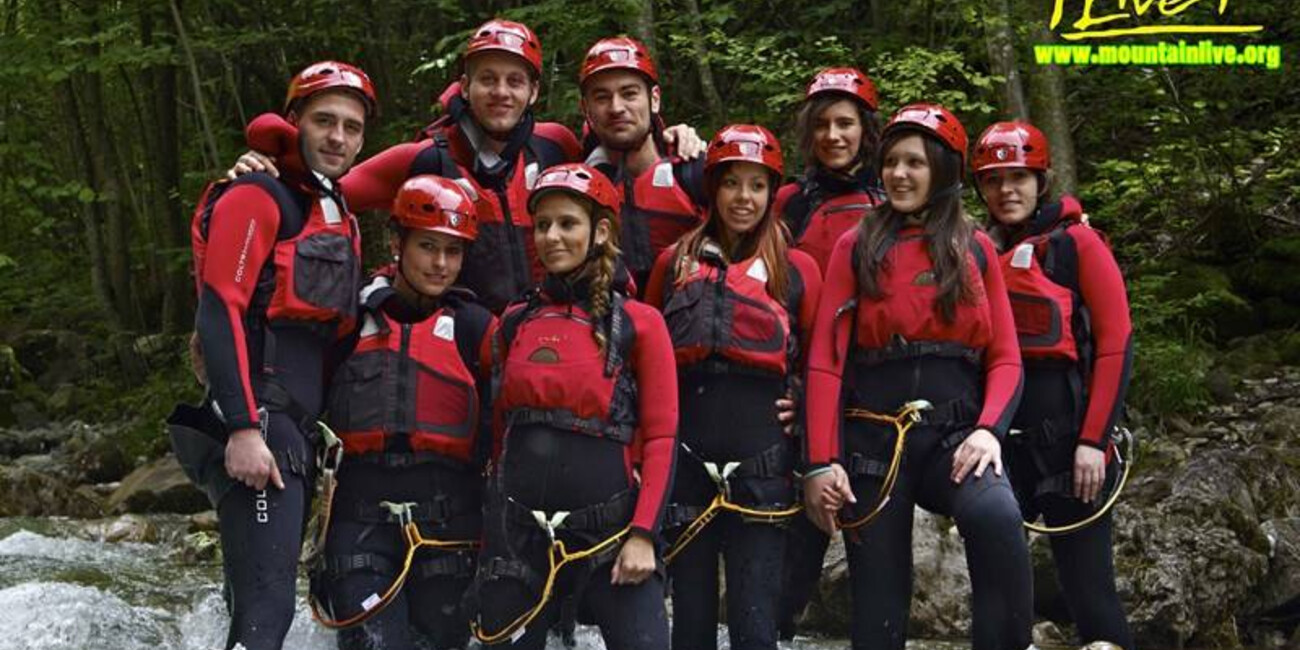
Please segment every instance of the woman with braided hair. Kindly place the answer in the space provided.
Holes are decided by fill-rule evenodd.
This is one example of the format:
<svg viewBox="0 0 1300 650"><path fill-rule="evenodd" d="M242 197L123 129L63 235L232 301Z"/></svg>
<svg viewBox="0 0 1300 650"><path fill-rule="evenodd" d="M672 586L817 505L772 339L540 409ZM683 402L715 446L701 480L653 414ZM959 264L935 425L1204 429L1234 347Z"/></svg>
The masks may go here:
<svg viewBox="0 0 1300 650"><path fill-rule="evenodd" d="M470 605L476 609L475 634L484 643L513 642L511 648L542 649L549 626L564 615L598 624L610 650L662 650L668 646L668 625L657 549L662 518L673 471L677 417L677 386L671 344L662 318L654 309L627 296L628 276L618 259L618 193L603 174L584 164L563 164L543 172L529 198L536 247L547 274L542 284L505 310L494 343L494 464L484 502L484 547Z"/></svg>
<svg viewBox="0 0 1300 650"><path fill-rule="evenodd" d="M796 512L792 475L796 453L793 438L785 432L774 401L788 392L796 397L803 369L801 345L810 331L822 279L811 256L788 246L785 226L772 208L772 198L781 177L782 159L779 142L765 127L734 124L719 131L706 150L705 179L710 206L707 221L660 254L650 277L646 300L663 309L676 356L681 410L680 459L667 523L677 534L669 553L674 609L673 650L711 650L717 647L719 558L725 559L728 624L732 650L775 650L777 646L777 609L785 541L785 525Z"/></svg>

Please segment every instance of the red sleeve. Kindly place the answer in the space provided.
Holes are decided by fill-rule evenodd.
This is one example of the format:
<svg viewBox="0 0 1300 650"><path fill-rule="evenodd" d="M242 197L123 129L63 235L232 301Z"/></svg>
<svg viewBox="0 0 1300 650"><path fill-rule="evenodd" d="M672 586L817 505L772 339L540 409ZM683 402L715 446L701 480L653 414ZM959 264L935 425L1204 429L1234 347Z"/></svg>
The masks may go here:
<svg viewBox="0 0 1300 650"><path fill-rule="evenodd" d="M974 241L984 251L984 259L988 261L982 275L992 324L992 337L984 351L985 380L983 408L976 427L988 429L1000 439L1005 437L1020 401L1023 373L1018 340L1007 290L996 250L991 240L982 232L977 232Z"/></svg>
<svg viewBox="0 0 1300 650"><path fill-rule="evenodd" d="M662 316L650 306L636 301L628 301L624 306L634 324L636 337L632 357L637 379L639 424L634 445L639 448L641 487L631 526L655 540L660 528L674 473L678 419L678 395L676 363L669 335Z"/></svg>
<svg viewBox="0 0 1300 650"><path fill-rule="evenodd" d="M368 210L388 210L400 187L410 176L411 166L420 151L434 145L435 141L431 139L393 146L355 166L340 181L344 196L353 212Z"/></svg>
<svg viewBox="0 0 1300 650"><path fill-rule="evenodd" d="M551 122L539 122L534 125L533 133L554 143L561 149L568 162L577 162L582 160L582 154L580 142L570 129L562 124Z"/></svg>
<svg viewBox="0 0 1300 650"><path fill-rule="evenodd" d="M810 467L839 461L842 447L841 432L840 402L843 369L847 356L854 311L850 309L844 317L836 318L837 312L859 296L858 285L852 266L852 252L857 240L859 230L854 228L845 232L837 242L830 259L816 310L809 349L807 399L807 460Z"/></svg>
<svg viewBox="0 0 1300 650"><path fill-rule="evenodd" d="M644 294L644 302L662 312L666 288L665 284L668 280L668 268L675 253L676 244L663 250L656 259L648 279L646 290Z"/></svg>
<svg viewBox="0 0 1300 650"><path fill-rule="evenodd" d="M800 190L798 182L791 182L781 186L778 190L775 197L772 210L774 214L784 219L784 211L786 204L792 196Z"/></svg>
<svg viewBox="0 0 1300 650"><path fill-rule="evenodd" d="M1080 434L1080 442L1104 449L1108 433L1119 417L1130 376L1133 353L1131 319L1124 280L1112 253L1098 234L1088 227L1072 227L1066 231L1075 241L1077 253L1080 291L1084 302L1090 312L1094 358L1088 393L1089 400Z"/></svg>
<svg viewBox="0 0 1300 650"><path fill-rule="evenodd" d="M798 337L805 350L812 333L817 313L818 303L822 290L822 277L816 261L808 254L798 250L790 249L788 255L794 269L800 274L804 289L798 309L797 319ZM805 366L809 355L804 351L802 362Z"/></svg>
<svg viewBox="0 0 1300 650"><path fill-rule="evenodd" d="M252 184L233 186L216 202L209 223L207 251L200 281L201 290L196 322L211 391L221 411L228 431L257 427L259 423L251 379L245 317L262 268L273 252L279 227L280 216L276 202L265 190Z"/></svg>

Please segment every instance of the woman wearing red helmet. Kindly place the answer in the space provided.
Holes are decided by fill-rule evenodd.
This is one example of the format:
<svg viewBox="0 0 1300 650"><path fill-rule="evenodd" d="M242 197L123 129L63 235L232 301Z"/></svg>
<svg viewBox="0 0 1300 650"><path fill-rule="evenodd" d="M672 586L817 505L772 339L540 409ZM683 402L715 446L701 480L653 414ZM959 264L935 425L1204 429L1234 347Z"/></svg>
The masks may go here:
<svg viewBox="0 0 1300 650"><path fill-rule="evenodd" d="M618 260L618 193L603 174L584 164L563 164L542 172L529 199L536 247L548 274L542 284L504 312L494 342L494 471L490 476L484 511L484 546L471 603L477 611L474 634L485 643L513 642L512 647L543 648L549 625L568 613L599 625L608 649L663 650L668 644L668 626L656 548L673 469L677 408L677 384L671 344L661 316L654 309L627 296L628 277Z"/></svg>
<svg viewBox="0 0 1300 650"><path fill-rule="evenodd" d="M794 182L782 186L776 196L776 212L786 221L798 249L812 255L824 272L836 241L842 233L857 225L864 211L880 203L883 197L874 167L880 135L877 91L870 78L856 68L829 68L817 73L807 87L805 100L798 113L796 123L800 150L806 162L805 174Z"/></svg>
<svg viewBox="0 0 1300 650"><path fill-rule="evenodd" d="M1050 152L1046 137L1027 123L1001 122L988 127L974 146L972 165L978 189L992 219L991 234L998 247L1025 366L1025 395L1012 423L1014 435L1003 452L1027 521L1042 515L1048 526L1060 526L1087 518L1095 512L1104 483L1117 478L1111 434L1121 413L1132 361L1132 329L1124 280L1112 253L1101 236L1082 222L1082 208L1074 196L1048 203ZM1083 643L1103 641L1131 649L1132 639L1115 585L1112 551L1112 517L1109 510L1085 528L1049 538L1064 596Z"/></svg>
<svg viewBox="0 0 1300 650"><path fill-rule="evenodd" d="M782 523L795 513L792 474L795 454L793 441L783 430L774 402L800 383L803 369L802 346L810 330L821 282L816 263L808 254L788 248L786 229L770 205L783 168L779 142L770 132L760 126L732 125L721 130L706 149L705 176L710 204L708 219L659 256L647 287L647 300L663 309L676 356L681 414L679 463L667 523L679 533L670 551L674 606L673 649L694 650L717 648L719 557L725 558L730 647L737 650L775 650L777 642L776 616L785 539ZM721 497L729 504L723 513L708 508Z"/></svg>
<svg viewBox="0 0 1300 650"><path fill-rule="evenodd" d="M1019 650L1031 644L1032 607L1030 565L1014 494L1001 466L1001 447L1019 398L1022 371L1010 308L992 242L963 214L960 198L967 135L954 115L934 104L913 104L895 114L883 132L879 167L888 199L858 229L845 234L835 245L818 311L809 359L808 436L809 469L805 475L805 503L810 517L825 531L844 529L853 597L852 638L854 648L903 649L911 595L911 535L914 504L953 517L964 540L972 587L972 634L974 650Z"/></svg>
<svg viewBox="0 0 1300 650"><path fill-rule="evenodd" d="M442 649L463 648L468 636L467 622L458 605L473 576L473 551L422 550L415 554L401 589L377 611L375 601L399 580L409 549L403 525L411 520L424 535L443 540L477 540L481 530L481 474L487 451L489 417L490 332L495 320L466 290L453 288L467 248L477 235L477 218L471 197L454 181L424 174L405 181L394 200L390 224L393 264L377 272L361 293L361 329L345 341L328 397L329 423L341 440L344 451L332 500L323 553L313 572L313 604L318 616L330 626L348 625L337 634L339 648L346 650L427 647ZM410 505L401 513L387 504Z"/></svg>
<svg viewBox="0 0 1300 650"><path fill-rule="evenodd" d="M783 218L798 249L812 256L824 274L834 245L841 235L858 224L864 212L884 201L875 167L880 131L877 90L869 77L856 68L827 68L817 73L807 87L805 99L795 119L800 150L806 163L804 175L778 189L774 211ZM779 620L782 639L791 639L795 632L795 621L807 604L820 576L829 537L804 517L791 524L787 546Z"/></svg>

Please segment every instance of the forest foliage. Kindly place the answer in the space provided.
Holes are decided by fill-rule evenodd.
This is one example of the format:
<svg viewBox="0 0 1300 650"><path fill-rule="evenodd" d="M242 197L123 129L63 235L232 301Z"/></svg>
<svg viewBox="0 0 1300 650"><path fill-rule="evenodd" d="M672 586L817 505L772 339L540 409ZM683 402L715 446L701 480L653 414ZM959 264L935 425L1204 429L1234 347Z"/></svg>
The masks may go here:
<svg viewBox="0 0 1300 650"><path fill-rule="evenodd" d="M881 91L883 114L914 100L939 101L959 113L973 139L990 122L1025 111L1032 120L1062 119L1052 142L1062 152L1072 148L1075 187L1096 226L1107 234L1127 273L1137 326L1138 358L1132 403L1161 413L1193 410L1207 399L1204 379L1213 361L1210 351L1234 337L1270 330L1288 331L1300 363L1300 152L1300 66L1294 65L1300 16L1288 3L1235 1L1226 18L1267 26L1263 32L1236 40L1283 45L1281 69L1172 67L1057 68L1034 65L1032 44L1057 41L1046 28L1052 1L1020 0L886 2L882 0L570 0L463 2L448 0L252 0L4 0L0 13L0 240L0 344L30 330L73 326L97 337L189 332L195 293L189 271L189 215L200 190L243 151L242 125L255 114L278 109L289 75L313 60L335 58L360 64L375 79L384 108L368 131L364 156L407 138L436 115L435 97L457 73L459 51L473 26L495 15L521 20L538 31L546 54L538 116L579 127L576 67L587 46L602 36L628 32L650 43L662 73L665 118L694 125L706 136L728 121L758 121L793 145L793 117L809 76L820 67L851 64L867 71ZM1166 22L1217 21L1212 2ZM1008 92L1008 81L1023 86L1023 103ZM983 218L977 197L968 194L970 211ZM788 145L791 174L802 168ZM368 219L367 232L377 233L382 219Z"/></svg>

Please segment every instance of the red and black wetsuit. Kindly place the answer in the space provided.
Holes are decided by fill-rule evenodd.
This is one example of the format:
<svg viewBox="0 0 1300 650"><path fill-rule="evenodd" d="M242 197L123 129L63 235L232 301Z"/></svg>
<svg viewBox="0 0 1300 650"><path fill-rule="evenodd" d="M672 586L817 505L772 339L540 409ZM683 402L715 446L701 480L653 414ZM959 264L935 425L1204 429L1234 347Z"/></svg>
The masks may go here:
<svg viewBox="0 0 1300 650"><path fill-rule="evenodd" d="M804 176L781 187L776 194L774 209L782 217L790 231L797 248L811 256L816 262L821 273L825 273L836 241L846 232L858 226L867 212L884 200L878 180L869 166L863 165L852 175L841 174L814 164L810 166ZM807 518L801 517L790 523L783 573L783 586L778 620L782 639L792 639L795 634L795 620L803 613L821 576L824 557L831 539Z"/></svg>
<svg viewBox="0 0 1300 650"><path fill-rule="evenodd" d="M779 509L789 507L795 499L792 479L796 450L777 418L775 401L800 382L804 369L802 350L811 332L821 281L814 259L798 250L789 250L785 265L789 280L785 300L777 300L767 291L768 270L760 257L728 263L711 241L688 273L676 278L672 267L676 246L666 249L657 260L647 288L647 299L662 310L671 335L678 366L681 423L679 441L683 448L671 500L670 525L680 530L701 514L719 490L702 463L742 463L728 480L731 501L749 507ZM719 557L725 557L728 625L732 648L776 649L780 568L785 550L785 530L778 525L747 523L734 513L722 513L674 559L670 567L674 601L673 648L716 648L719 604Z"/></svg>
<svg viewBox="0 0 1300 650"><path fill-rule="evenodd" d="M702 223L705 217L703 177L703 157L688 160L666 155L635 177L627 176L625 168L610 163L608 153L598 146L588 157L587 162L607 175L622 190L623 200L620 216L622 226L619 243L624 263L630 272L638 290L644 296L651 270L659 254Z"/></svg>
<svg viewBox="0 0 1300 650"><path fill-rule="evenodd" d="M1015 499L1006 477L987 470L980 479L971 475L958 485L949 480L955 448L977 427L1004 439L1019 400L1022 371L1011 312L992 242L982 233L975 233L967 259L968 280L975 298L958 303L954 321L943 320L935 306L937 287L925 237L920 227L902 227L883 258L879 278L882 297L873 299L858 289L855 253L860 230L849 231L837 242L825 280L810 350L807 414L809 461L813 467L836 461L849 471L858 505L844 513L849 520L874 507L882 476L892 456L894 426L843 417L843 407L862 408L880 414L893 414L910 400L925 399L935 406L909 434L901 471L889 502L876 520L856 532L856 541L846 545L854 590L852 636L854 647L903 649L911 591L910 540L914 504L954 517L965 541L973 591L973 647L977 650L1003 650L1028 646L1033 619L1029 560Z"/></svg>
<svg viewBox="0 0 1300 650"><path fill-rule="evenodd" d="M415 175L432 174L469 180L473 186L479 227L478 238L467 250L458 283L475 292L480 302L494 313L500 313L506 305L542 279L543 271L534 249L531 218L526 208L528 194L539 172L553 165L577 160L580 154L579 142L568 128L558 123L534 122L530 108L507 137L506 146L499 155L483 153L487 150L474 144L485 139L462 98L455 94L447 107L449 117L426 128L419 141L396 145L355 166L340 182L350 205L356 210L387 209L404 181ZM490 157L496 164L483 162Z"/></svg>
<svg viewBox="0 0 1300 650"><path fill-rule="evenodd" d="M806 175L781 187L777 192L774 209L784 220L792 235L797 248L813 257L823 274L827 268L833 248L843 233L857 226L867 211L881 203L883 198L878 181L869 167L864 166L852 176L847 176L812 165Z"/></svg>
<svg viewBox="0 0 1300 650"><path fill-rule="evenodd" d="M551 542L533 514L570 513L555 530L571 551L590 546L629 526L634 534L658 541L673 474L677 420L677 381L671 343L661 316L651 307L612 291L609 314L595 325L607 334L607 354L602 354L592 334L590 285L583 279L573 284L549 275L544 284L525 301L511 306L503 316L495 343L497 351L495 471L485 503L485 543L477 585L480 623L487 631L500 630L539 600L547 569L546 551ZM662 650L668 643L662 579L658 574L636 586L611 586L610 569L620 547L616 545L609 553L561 573L555 599L514 645L525 648L543 648L547 629L568 601L600 624L608 647ZM625 273L614 286L626 285Z"/></svg>
<svg viewBox="0 0 1300 650"><path fill-rule="evenodd" d="M476 540L481 536L482 471L490 445L490 386L492 314L456 290L448 292L431 308L416 309L392 287L392 268L376 276L361 292L362 312L358 329L341 347L342 362L333 375L329 399L329 422L344 444L345 456L340 467L325 550L324 574L313 576L313 588L337 621L363 612L365 599L384 593L402 569L407 544L396 516L380 503L412 503L412 516L424 536L444 540ZM463 647L468 638L468 622L458 606L473 577L474 554L431 551L419 550L404 588L392 603L361 626L339 630L339 647L345 650L367 650L374 638L383 638L385 647L414 647L419 637L439 648Z"/></svg>
<svg viewBox="0 0 1300 650"><path fill-rule="evenodd" d="M1035 519L1041 513L1049 526L1066 525L1092 515L1095 506L1071 497L1075 450L1081 444L1110 451L1110 433L1121 414L1133 357L1132 329L1124 280L1113 255L1100 233L1081 223L1082 207L1068 195L1059 202L1041 207L1021 228L994 228L1002 247L1000 261L1007 283L1024 360L1026 379L1024 398L1012 424L1018 432L1004 448L1004 455L1026 519ZM1116 588L1112 552L1112 517L1109 513L1080 531L1050 538L1062 591L1084 644L1102 640L1132 648L1132 638ZM1118 469L1112 464L1107 478L1115 481Z"/></svg>
<svg viewBox="0 0 1300 650"><path fill-rule="evenodd" d="M322 407L326 352L340 334L354 324L360 275L358 226L340 198L328 191L329 182L286 169L283 181L258 173L211 187L202 199L193 227L199 295L196 322L210 393L228 433L258 427L275 458L286 488L257 491L237 483L218 503L226 580L231 590L232 616L228 646L237 642L250 649L279 648L293 619L298 555L312 486L314 451L309 435Z"/></svg>

